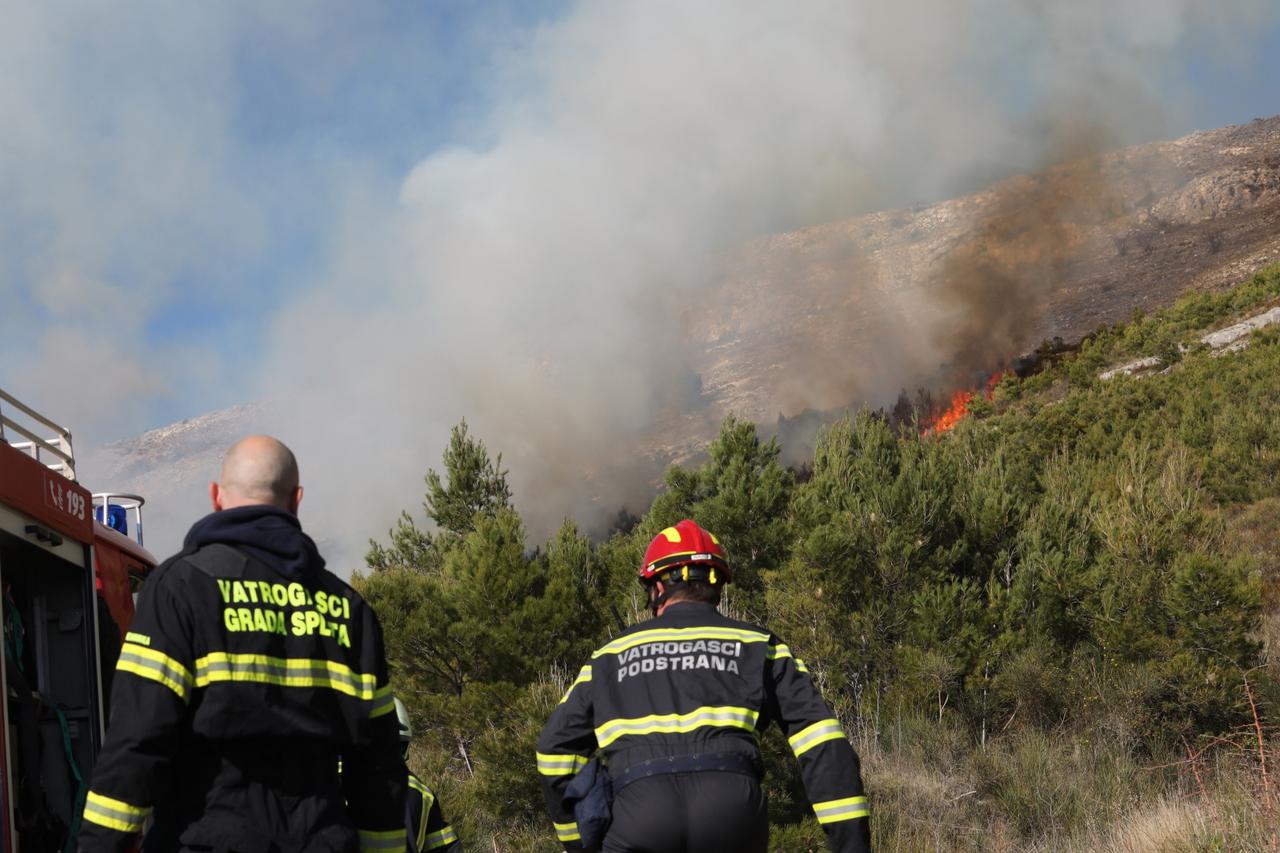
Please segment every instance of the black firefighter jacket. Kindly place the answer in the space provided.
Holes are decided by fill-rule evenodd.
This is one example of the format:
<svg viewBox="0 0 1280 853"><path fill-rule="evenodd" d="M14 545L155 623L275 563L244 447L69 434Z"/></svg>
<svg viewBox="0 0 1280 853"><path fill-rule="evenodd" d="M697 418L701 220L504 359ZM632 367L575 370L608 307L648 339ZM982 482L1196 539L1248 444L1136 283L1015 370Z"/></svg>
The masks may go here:
<svg viewBox="0 0 1280 853"><path fill-rule="evenodd" d="M457 853L462 849L456 833L445 819L440 805L433 791L411 773L408 778L409 790L407 798L406 820L408 837L407 853Z"/></svg>
<svg viewBox="0 0 1280 853"><path fill-rule="evenodd" d="M680 602L669 606L660 616L632 627L595 652L552 714L539 740L536 761L558 838L569 851L582 849L573 815L559 805L565 786L598 749L614 777L626 767L648 759L692 753L739 752L759 760L758 734L774 721L780 726L800 764L805 789L833 852L858 853L869 850L868 806L854 750L812 682L806 668L776 636L752 625L729 619L707 604ZM706 815L706 820L733 819L726 815Z"/></svg>
<svg viewBox="0 0 1280 853"><path fill-rule="evenodd" d="M78 843L81 852L126 850L151 817L143 849L160 853L189 849L265 853L300 851L403 851L406 847L406 779L379 623L357 592L325 569L313 543L290 514L267 507L244 507L210 515L193 527L182 552L155 570L141 592L137 613L122 650L113 687L111 725L87 795Z"/></svg>

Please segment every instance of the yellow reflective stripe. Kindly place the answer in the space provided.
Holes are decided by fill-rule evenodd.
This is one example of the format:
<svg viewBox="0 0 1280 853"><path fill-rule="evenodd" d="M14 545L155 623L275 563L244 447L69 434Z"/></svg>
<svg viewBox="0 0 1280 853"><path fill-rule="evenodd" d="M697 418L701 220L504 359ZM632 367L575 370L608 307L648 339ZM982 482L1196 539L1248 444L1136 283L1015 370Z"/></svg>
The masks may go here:
<svg viewBox="0 0 1280 853"><path fill-rule="evenodd" d="M396 830L378 831L358 830L359 842L362 853L378 851L404 851L407 843L407 830L402 827Z"/></svg>
<svg viewBox="0 0 1280 853"><path fill-rule="evenodd" d="M140 807L90 791L87 795L83 815L84 820L122 833L136 833L141 831L146 818L153 810L149 807Z"/></svg>
<svg viewBox="0 0 1280 853"><path fill-rule="evenodd" d="M562 842L579 841L580 837L578 826L576 822L566 823L553 823L556 831L558 841Z"/></svg>
<svg viewBox="0 0 1280 853"><path fill-rule="evenodd" d="M815 813L820 824L826 824L854 819L869 816L869 807L866 795L816 803L813 806Z"/></svg>
<svg viewBox="0 0 1280 853"><path fill-rule="evenodd" d="M609 720L595 730L599 747L604 748L622 736L678 733L685 733L703 727L727 727L754 730L759 712L737 707L702 707L683 714L650 715L638 718Z"/></svg>
<svg viewBox="0 0 1280 853"><path fill-rule="evenodd" d="M797 757L821 743L833 740L843 740L845 736L839 722L833 717L813 724L799 731L788 739L792 749Z"/></svg>
<svg viewBox="0 0 1280 853"><path fill-rule="evenodd" d="M793 660L795 667L802 673L808 674L809 670L803 661L799 658L794 656L789 647L785 644L779 643L780 644L770 646L767 653L767 658L771 660L782 659L789 659Z"/></svg>
<svg viewBox="0 0 1280 853"><path fill-rule="evenodd" d="M792 658L793 656L789 648L786 644L780 643L776 645L770 645L767 652L767 658L771 660L775 659Z"/></svg>
<svg viewBox="0 0 1280 853"><path fill-rule="evenodd" d="M193 679L191 672L180 662L160 652L135 643L127 642L122 645L116 670L130 673L159 683L174 691L184 702L188 699Z"/></svg>
<svg viewBox="0 0 1280 853"><path fill-rule="evenodd" d="M422 795L422 801L419 818L418 830L416 834L416 839L415 850L420 851L424 848L429 814L431 804L427 799L431 794L427 788L419 783L416 787ZM415 780L411 775L410 780L411 785Z"/></svg>
<svg viewBox="0 0 1280 853"><path fill-rule="evenodd" d="M434 794L429 788L414 775L410 774L408 778L408 784L413 788L420 792L429 803L434 801Z"/></svg>
<svg viewBox="0 0 1280 853"><path fill-rule="evenodd" d="M126 643L135 643L144 646L149 646L151 641L150 636L130 631L126 633L125 640Z"/></svg>
<svg viewBox="0 0 1280 853"><path fill-rule="evenodd" d="M588 758L574 754L545 754L538 752L536 756L538 773L545 776L560 776L576 774L580 770L588 763Z"/></svg>
<svg viewBox="0 0 1280 853"><path fill-rule="evenodd" d="M250 681L288 687L315 687L328 688L362 700L374 700L376 691L376 677L371 674L358 673L342 663L320 659L294 658L280 658L255 654L234 654L215 652L196 660L195 685L200 688L216 682ZM393 701L386 707L393 707Z"/></svg>
<svg viewBox="0 0 1280 853"><path fill-rule="evenodd" d="M636 646L659 641L678 641L706 639L734 640L746 643L767 642L770 636L766 633L721 627L707 627L654 629L641 631L621 637L605 645L592 654L594 658L609 654L614 654Z"/></svg>
<svg viewBox="0 0 1280 853"><path fill-rule="evenodd" d="M373 706L369 713L369 718L376 718L394 711L394 695L389 684L375 691L373 699Z"/></svg>
<svg viewBox="0 0 1280 853"><path fill-rule="evenodd" d="M423 850L427 835L426 831L429 814L435 799L435 795L424 783L411 773L408 777L408 783L410 787L419 792L422 800L416 837L415 850Z"/></svg>
<svg viewBox="0 0 1280 853"><path fill-rule="evenodd" d="M454 830L449 825L442 829L427 836L424 843L419 845L419 850L432 850L457 841L457 836Z"/></svg>
<svg viewBox="0 0 1280 853"><path fill-rule="evenodd" d="M574 688L583 683L592 681L592 669L589 664L582 667L579 674L574 682L568 688L559 703L560 705L567 701Z"/></svg>

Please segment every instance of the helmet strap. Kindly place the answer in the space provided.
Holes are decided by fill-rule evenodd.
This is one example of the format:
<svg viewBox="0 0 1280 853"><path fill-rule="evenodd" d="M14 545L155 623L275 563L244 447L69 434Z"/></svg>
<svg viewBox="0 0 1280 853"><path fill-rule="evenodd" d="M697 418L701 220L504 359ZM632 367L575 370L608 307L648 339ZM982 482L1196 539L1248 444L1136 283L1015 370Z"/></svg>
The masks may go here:
<svg viewBox="0 0 1280 853"><path fill-rule="evenodd" d="M668 580L662 582L662 592L658 590L659 584L659 580L655 580L647 585L648 595L648 606L653 615L657 616L662 607L666 604L673 592L673 584Z"/></svg>

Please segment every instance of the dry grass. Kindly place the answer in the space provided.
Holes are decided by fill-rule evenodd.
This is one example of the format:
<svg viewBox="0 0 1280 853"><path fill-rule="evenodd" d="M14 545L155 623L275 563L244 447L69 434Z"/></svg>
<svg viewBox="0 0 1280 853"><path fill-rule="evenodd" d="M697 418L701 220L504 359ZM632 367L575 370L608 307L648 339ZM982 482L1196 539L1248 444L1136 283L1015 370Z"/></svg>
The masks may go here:
<svg viewBox="0 0 1280 853"><path fill-rule="evenodd" d="M1212 853L1280 851L1280 803L1273 781L1264 782L1257 743L1241 736L1238 746L1220 742L1201 753L1194 764L1182 758L1161 762L1139 759L1120 741L1092 741L1028 730L964 750L951 749L951 735L923 735L924 727L907 722L887 747L873 742L860 745L868 787L873 797L874 849L896 853L940 853L944 851L1006 853ZM1268 764L1280 764L1280 743L1264 745ZM775 851L809 850L808 844L788 846L789 836ZM912 735L922 735L926 749Z"/></svg>
<svg viewBox="0 0 1280 853"><path fill-rule="evenodd" d="M1122 735L1043 730L1034 726L1006 733L982 745L948 718L941 723L927 716L885 724L878 738L866 733L857 743L872 804L873 844L878 853L1100 853L1280 853L1280 795L1273 776L1280 763L1280 740L1264 741L1261 753L1252 723L1227 738L1204 741L1201 751L1159 760L1137 756ZM558 850L546 820L502 820L466 784L451 784L459 768L429 763L415 750L415 765L438 776L446 812L459 826L471 850L527 853ZM821 830L811 818L804 823L774 827L771 849L783 853L820 853L825 847ZM1268 777L1262 776L1262 756L1267 757Z"/></svg>
<svg viewBox="0 0 1280 853"><path fill-rule="evenodd" d="M1195 840L1205 836L1208 824L1204 805L1186 801L1165 799L1150 806L1130 812L1100 834L1084 840L1079 849L1116 851L1116 853L1168 853L1196 850Z"/></svg>

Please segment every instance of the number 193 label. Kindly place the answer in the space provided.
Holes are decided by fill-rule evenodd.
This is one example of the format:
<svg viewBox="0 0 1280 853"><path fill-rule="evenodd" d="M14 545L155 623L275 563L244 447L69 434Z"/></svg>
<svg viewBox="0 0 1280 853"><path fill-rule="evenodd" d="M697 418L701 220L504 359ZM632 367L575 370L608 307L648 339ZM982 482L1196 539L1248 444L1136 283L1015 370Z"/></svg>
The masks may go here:
<svg viewBox="0 0 1280 853"><path fill-rule="evenodd" d="M82 493L57 480L61 478L46 475L46 491L45 498L48 505L65 513L72 518L83 522L87 516L87 510L86 501Z"/></svg>

